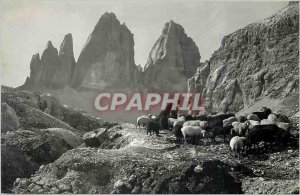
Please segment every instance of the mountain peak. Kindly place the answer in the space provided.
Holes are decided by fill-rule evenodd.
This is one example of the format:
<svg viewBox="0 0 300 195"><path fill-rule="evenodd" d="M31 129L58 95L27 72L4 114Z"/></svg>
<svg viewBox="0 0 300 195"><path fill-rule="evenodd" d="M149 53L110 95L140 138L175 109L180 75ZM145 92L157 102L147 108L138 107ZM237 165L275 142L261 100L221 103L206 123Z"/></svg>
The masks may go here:
<svg viewBox="0 0 300 195"><path fill-rule="evenodd" d="M158 90L178 90L186 88L181 84L186 82L187 78L193 75L199 65L200 59L200 54L198 48L192 39L193 38L188 37L181 25L176 23L172 20L171 20L165 24L162 31L162 35L158 39L152 48L149 55L148 60L144 68L145 87L151 90L153 89ZM157 77L162 79L158 81L153 82L152 75L158 75ZM169 72L168 77L162 72Z"/></svg>
<svg viewBox="0 0 300 195"><path fill-rule="evenodd" d="M72 35L73 34L69 33L65 35L64 39L72 39Z"/></svg>
<svg viewBox="0 0 300 195"><path fill-rule="evenodd" d="M39 53L37 53L33 55L32 58L33 59L40 59L40 57Z"/></svg>
<svg viewBox="0 0 300 195"><path fill-rule="evenodd" d="M47 43L46 48L54 48L54 47L51 41L49 40Z"/></svg>
<svg viewBox="0 0 300 195"><path fill-rule="evenodd" d="M105 12L100 18L99 21L96 26L100 24L108 22L111 23L117 22L116 23L120 24L120 22L117 18L115 14L113 12L107 13L109 12Z"/></svg>
<svg viewBox="0 0 300 195"><path fill-rule="evenodd" d="M288 5L290 5L299 4L299 1L289 1Z"/></svg>
<svg viewBox="0 0 300 195"><path fill-rule="evenodd" d="M73 34L69 33L67 34L66 34L62 43L61 43L59 55L60 53L60 55L65 54L71 56L73 56L73 42L72 35Z"/></svg>
<svg viewBox="0 0 300 195"><path fill-rule="evenodd" d="M71 86L76 88L77 87L101 89L108 87L121 87L122 84L133 82L130 74L136 67L134 61L134 44L133 35L125 24L121 24L114 13L105 12L100 18L84 46L79 56L72 78ZM122 79L119 78L123 73Z"/></svg>
<svg viewBox="0 0 300 195"><path fill-rule="evenodd" d="M100 17L102 18L106 18L117 19L116 15L114 14L116 13L110 12L106 12Z"/></svg>

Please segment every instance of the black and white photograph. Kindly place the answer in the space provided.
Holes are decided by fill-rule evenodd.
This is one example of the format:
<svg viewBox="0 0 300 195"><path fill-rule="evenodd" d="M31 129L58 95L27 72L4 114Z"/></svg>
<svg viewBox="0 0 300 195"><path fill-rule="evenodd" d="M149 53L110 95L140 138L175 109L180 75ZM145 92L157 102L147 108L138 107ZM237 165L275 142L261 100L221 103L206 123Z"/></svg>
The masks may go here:
<svg viewBox="0 0 300 195"><path fill-rule="evenodd" d="M0 0L1 150L1 193L6 194L299 194L299 1L275 0L251 0L245 1L223 0Z"/></svg>

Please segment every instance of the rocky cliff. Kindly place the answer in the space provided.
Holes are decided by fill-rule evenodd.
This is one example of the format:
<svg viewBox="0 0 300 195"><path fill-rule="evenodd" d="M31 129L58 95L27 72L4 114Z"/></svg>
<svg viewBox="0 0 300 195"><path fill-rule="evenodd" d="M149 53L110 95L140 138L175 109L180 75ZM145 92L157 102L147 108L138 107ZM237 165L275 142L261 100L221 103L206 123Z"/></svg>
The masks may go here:
<svg viewBox="0 0 300 195"><path fill-rule="evenodd" d="M138 71L134 61L134 44L133 35L124 23L122 25L113 13L105 13L99 20L81 52L74 70L74 73L72 79L71 86L75 88L103 89L106 88L127 88L134 84L135 80L133 77L132 73Z"/></svg>
<svg viewBox="0 0 300 195"><path fill-rule="evenodd" d="M64 69L60 71L63 73L67 73L64 75L59 75L66 78L63 83L65 84L65 85L69 83L72 77L72 74L74 70L76 62L75 61L73 50L73 41L72 36L70 33L65 36L63 41L60 47L59 55L62 65L62 69Z"/></svg>
<svg viewBox="0 0 300 195"><path fill-rule="evenodd" d="M192 76L198 66L199 66L200 56L198 48L192 39L188 37L184 30L182 26L172 21L166 23L164 27L161 35L152 48L149 55L148 60L144 68L143 77L144 84L145 88L152 90L156 90L171 91L178 90L182 91L186 88L185 84L187 79Z"/></svg>
<svg viewBox="0 0 300 195"><path fill-rule="evenodd" d="M27 78L25 84L21 88L29 89L46 88L53 89L64 88L69 82L71 78L72 72L74 68L75 62L73 51L73 42L71 34L67 34L64 39L61 45L59 54L57 49L53 45L51 41L48 41L46 48L43 53L41 57L37 54L33 55L30 65L30 77Z"/></svg>
<svg viewBox="0 0 300 195"><path fill-rule="evenodd" d="M287 97L291 93L299 91L299 70L298 66L299 62L299 13L298 2L292 2L274 15L258 22L251 24L223 38L221 46L212 56L208 62L201 64L194 76L188 80L188 88L193 91L201 92L206 103L208 110L225 112L228 111L237 111L245 107L251 106L255 102L263 97L266 97L279 99Z"/></svg>

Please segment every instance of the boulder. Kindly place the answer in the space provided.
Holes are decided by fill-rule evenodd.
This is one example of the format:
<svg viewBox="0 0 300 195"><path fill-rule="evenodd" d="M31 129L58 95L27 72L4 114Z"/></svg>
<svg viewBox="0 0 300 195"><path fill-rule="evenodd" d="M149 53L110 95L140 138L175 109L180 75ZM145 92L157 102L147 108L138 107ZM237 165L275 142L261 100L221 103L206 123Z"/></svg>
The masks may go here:
<svg viewBox="0 0 300 195"><path fill-rule="evenodd" d="M18 178L27 178L31 176L34 172L38 170L39 166L50 163L54 161L67 151L74 148L78 147L81 143L81 139L77 135L70 131L65 129L53 128L49 128L51 129L33 130L29 131L29 130L18 129L18 130L8 132L2 136L1 141L2 145L1 154L2 159L1 163L2 173L2 192L11 192L13 182Z"/></svg>
<svg viewBox="0 0 300 195"><path fill-rule="evenodd" d="M16 178L28 178L35 172L39 169L39 164L31 160L30 156L26 154L26 153L22 148L17 145L12 144L2 143L1 146L1 192L4 193L12 193L13 183L15 182Z"/></svg>
<svg viewBox="0 0 300 195"><path fill-rule="evenodd" d="M91 147L98 147L102 144L109 139L109 134L108 136L107 129L105 128L101 128L90 132L88 132L83 135L83 139L85 143L86 146Z"/></svg>
<svg viewBox="0 0 300 195"><path fill-rule="evenodd" d="M13 108L11 108L8 104L4 102L5 103L1 103L1 134L4 133L8 132L6 131L11 131L16 129L19 128L20 124L19 119L16 114Z"/></svg>
<svg viewBox="0 0 300 195"><path fill-rule="evenodd" d="M93 130L92 132L88 132L83 135L83 140L86 146L91 147L99 147L101 145L100 141L96 138L96 134Z"/></svg>

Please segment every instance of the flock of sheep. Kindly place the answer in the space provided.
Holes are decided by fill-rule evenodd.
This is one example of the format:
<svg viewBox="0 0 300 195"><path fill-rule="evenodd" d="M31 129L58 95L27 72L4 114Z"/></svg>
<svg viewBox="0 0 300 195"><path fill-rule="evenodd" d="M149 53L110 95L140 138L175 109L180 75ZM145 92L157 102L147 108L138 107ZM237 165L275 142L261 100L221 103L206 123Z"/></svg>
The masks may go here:
<svg viewBox="0 0 300 195"><path fill-rule="evenodd" d="M263 147L265 148L269 145L271 148L274 143L280 146L285 147L297 139L290 132L291 125L288 117L284 115L280 112L274 113L268 107L263 107L261 111L251 113L246 116L236 116L232 113L224 113L212 115L200 115L196 116L186 115L181 115L172 110L163 110L158 116L148 115L144 115L137 118L136 128L142 126L147 128L147 135L155 132L157 136L160 130L167 129L171 129L178 142L183 140L186 145L187 141L199 143L200 139L207 138L211 138L214 143L216 136L222 136L225 143L227 136L231 139L229 143L231 151L236 156L240 156L243 151L249 151L253 149L257 150L260 142L264 143Z"/></svg>

